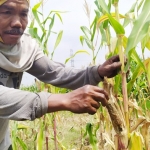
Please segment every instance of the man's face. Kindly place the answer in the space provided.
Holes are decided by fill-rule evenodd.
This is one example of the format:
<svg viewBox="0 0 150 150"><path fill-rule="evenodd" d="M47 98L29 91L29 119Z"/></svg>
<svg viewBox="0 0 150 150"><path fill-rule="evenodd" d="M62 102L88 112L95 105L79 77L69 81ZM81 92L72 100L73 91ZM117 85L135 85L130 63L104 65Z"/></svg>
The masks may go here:
<svg viewBox="0 0 150 150"><path fill-rule="evenodd" d="M5 44L9 44L13 45L17 43L24 31L25 30L28 23L28 13L29 5L27 1L28 0L8 0L0 6L0 36Z"/></svg>

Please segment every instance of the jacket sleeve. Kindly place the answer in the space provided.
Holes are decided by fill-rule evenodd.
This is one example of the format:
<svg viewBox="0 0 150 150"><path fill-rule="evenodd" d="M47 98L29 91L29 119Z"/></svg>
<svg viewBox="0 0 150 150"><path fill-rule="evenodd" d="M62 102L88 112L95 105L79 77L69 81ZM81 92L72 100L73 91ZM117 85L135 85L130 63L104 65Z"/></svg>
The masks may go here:
<svg viewBox="0 0 150 150"><path fill-rule="evenodd" d="M72 90L80 87L87 84L93 85L97 85L102 79L99 75L97 70L98 68L98 66L94 66L88 67L85 69L76 69L72 67L67 67L63 64L50 60L45 56L39 59L34 62L32 67L27 72L38 78L40 80L46 83L48 83L58 87L67 88Z"/></svg>
<svg viewBox="0 0 150 150"><path fill-rule="evenodd" d="M1 119L20 120L33 120L42 116L47 112L48 104L48 98L50 95L50 94L45 92L37 93L32 93L27 91L23 91L16 89L4 87L5 86L0 85L0 117Z"/></svg>

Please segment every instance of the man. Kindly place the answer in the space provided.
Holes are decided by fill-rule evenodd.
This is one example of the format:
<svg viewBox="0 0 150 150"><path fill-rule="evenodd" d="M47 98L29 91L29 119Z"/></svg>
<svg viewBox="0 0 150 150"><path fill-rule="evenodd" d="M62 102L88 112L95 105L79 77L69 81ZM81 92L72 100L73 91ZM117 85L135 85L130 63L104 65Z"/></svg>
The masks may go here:
<svg viewBox="0 0 150 150"><path fill-rule="evenodd" d="M24 29L25 30L28 23L28 18L29 0L0 0L0 21L1 19L0 28L0 150L8 150L9 146L11 145L8 128L9 120L33 120L42 116L47 113L64 110L66 111L70 111L74 113L85 113L94 114L99 107L101 102L103 106L107 105L108 95L104 90L96 86L100 81L102 81L104 76L110 77L114 77L121 68L121 64L118 56L115 56L106 61L103 65L99 66L95 66L89 67L84 70L70 68L66 68L63 64L57 63L50 60L45 56L34 39L32 39L29 35L24 33ZM59 87L63 87L68 88L73 90L72 92L64 94L52 94L44 92L38 93L33 93L25 91L18 90L21 80L23 71L28 72L42 81Z"/></svg>

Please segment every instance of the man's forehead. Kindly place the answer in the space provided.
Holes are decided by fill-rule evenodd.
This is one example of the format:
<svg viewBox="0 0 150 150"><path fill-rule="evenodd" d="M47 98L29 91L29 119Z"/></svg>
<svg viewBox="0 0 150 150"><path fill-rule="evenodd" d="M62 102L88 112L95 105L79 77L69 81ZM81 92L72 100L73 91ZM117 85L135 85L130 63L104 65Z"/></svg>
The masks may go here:
<svg viewBox="0 0 150 150"><path fill-rule="evenodd" d="M8 1L6 0L0 0L0 5L1 5L6 2ZM29 3L30 0L25 0ZM20 1L25 1L23 0L17 0Z"/></svg>

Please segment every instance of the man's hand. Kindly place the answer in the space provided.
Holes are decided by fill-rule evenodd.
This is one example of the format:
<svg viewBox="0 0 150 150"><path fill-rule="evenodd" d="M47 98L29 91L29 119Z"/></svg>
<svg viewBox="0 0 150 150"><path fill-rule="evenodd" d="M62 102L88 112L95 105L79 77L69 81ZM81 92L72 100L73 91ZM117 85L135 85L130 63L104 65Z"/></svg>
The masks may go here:
<svg viewBox="0 0 150 150"><path fill-rule="evenodd" d="M74 113L84 113L95 114L97 110L100 106L100 101L104 107L105 106L107 105L108 95L104 90L98 87L89 85L87 85L73 91L69 93L63 94L57 94L51 95L48 104L48 112L52 112L56 111L65 110L70 111Z"/></svg>
<svg viewBox="0 0 150 150"><path fill-rule="evenodd" d="M119 55L115 55L117 56L114 56L105 61L103 64L98 67L98 72L99 74L102 78L106 76L106 77L110 78L116 76L121 69L121 63L119 59Z"/></svg>

